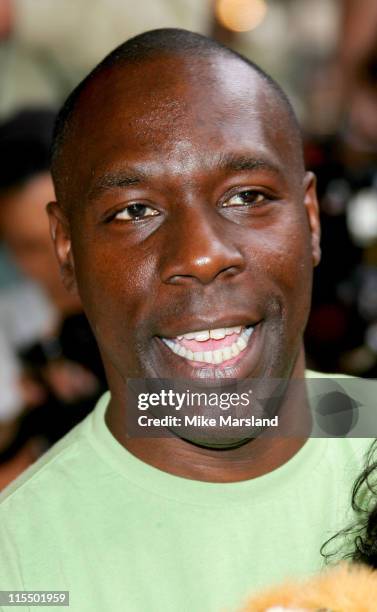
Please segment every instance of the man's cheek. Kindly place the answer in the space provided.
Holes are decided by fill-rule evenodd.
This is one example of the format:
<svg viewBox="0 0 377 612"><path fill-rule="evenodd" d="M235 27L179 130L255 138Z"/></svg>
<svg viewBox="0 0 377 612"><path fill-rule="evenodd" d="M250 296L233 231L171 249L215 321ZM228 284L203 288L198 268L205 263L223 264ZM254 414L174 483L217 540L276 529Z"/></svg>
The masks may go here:
<svg viewBox="0 0 377 612"><path fill-rule="evenodd" d="M297 228L285 237L284 241L281 245L282 256L285 260L287 269L289 269L289 274L296 279L310 276L312 272L312 262L311 239L310 233L304 226L298 229Z"/></svg>
<svg viewBox="0 0 377 612"><path fill-rule="evenodd" d="M264 265L260 267L263 274L262 278L270 279L276 286L290 291L295 290L301 287L300 291L303 291L302 283L306 283L306 279L308 275L308 254L300 249L297 249L293 244L291 249L286 243L279 245L275 245L275 249L266 251L263 258Z"/></svg>

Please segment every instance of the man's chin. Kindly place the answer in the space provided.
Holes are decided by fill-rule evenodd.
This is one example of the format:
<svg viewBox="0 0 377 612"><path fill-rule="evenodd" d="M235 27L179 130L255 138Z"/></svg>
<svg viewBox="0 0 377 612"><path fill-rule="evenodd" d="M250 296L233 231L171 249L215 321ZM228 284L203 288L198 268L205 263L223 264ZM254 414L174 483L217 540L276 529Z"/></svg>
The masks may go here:
<svg viewBox="0 0 377 612"><path fill-rule="evenodd" d="M171 434L197 446L211 449L224 450L239 447L267 433L276 435L279 430L279 418L278 414L281 401L279 397L271 411L271 404L257 411L249 407L241 409L236 408L220 413L215 409L210 416L196 415L182 415L180 426L169 428Z"/></svg>
<svg viewBox="0 0 377 612"><path fill-rule="evenodd" d="M213 432L207 436L205 435L196 436L198 435L189 436L191 435L182 435L176 436L195 446L206 449L213 450L219 450L219 451L235 449L243 446L255 438L253 436L249 437L242 434L238 437L232 432L226 433L221 431L217 434ZM257 437L256 433L255 437Z"/></svg>

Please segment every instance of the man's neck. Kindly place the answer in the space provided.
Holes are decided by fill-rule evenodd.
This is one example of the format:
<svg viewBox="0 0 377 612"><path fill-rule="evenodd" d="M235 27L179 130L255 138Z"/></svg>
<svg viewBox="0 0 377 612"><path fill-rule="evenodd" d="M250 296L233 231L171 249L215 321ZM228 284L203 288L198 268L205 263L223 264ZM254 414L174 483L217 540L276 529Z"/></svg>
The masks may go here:
<svg viewBox="0 0 377 612"><path fill-rule="evenodd" d="M127 436L125 425L124 411L120 405L120 400L113 394L106 416L106 423L113 435L125 448L142 461L163 471L188 479L211 482L235 482L259 477L276 469L291 459L305 443L309 434L311 425L309 404L304 385L300 385L301 393L287 394L280 407L279 416L283 425L279 435L261 435L235 448L221 450L199 446L173 435L162 438L153 437L145 438ZM304 379L304 359L301 353L291 377L298 379ZM294 429L297 422L301 422L299 434L294 437L290 434Z"/></svg>

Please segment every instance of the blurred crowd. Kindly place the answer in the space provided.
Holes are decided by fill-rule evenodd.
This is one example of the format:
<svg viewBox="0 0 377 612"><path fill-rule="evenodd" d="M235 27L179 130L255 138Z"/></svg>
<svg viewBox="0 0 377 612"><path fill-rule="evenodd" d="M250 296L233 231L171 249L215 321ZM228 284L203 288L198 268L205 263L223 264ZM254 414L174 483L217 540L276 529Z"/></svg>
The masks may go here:
<svg viewBox="0 0 377 612"><path fill-rule="evenodd" d="M98 350L77 296L68 294L62 285L51 244L45 206L54 197L49 168L49 150L56 111L70 91L104 55L122 41L146 29L171 26L207 33L256 61L275 78L289 94L303 127L307 167L317 174L322 226L322 262L315 272L312 312L306 335L308 365L314 369L368 377L377 377L377 3L369 0L145 0L135 3L128 0L0 0L0 339L0 490L47 448L86 415L106 386Z"/></svg>

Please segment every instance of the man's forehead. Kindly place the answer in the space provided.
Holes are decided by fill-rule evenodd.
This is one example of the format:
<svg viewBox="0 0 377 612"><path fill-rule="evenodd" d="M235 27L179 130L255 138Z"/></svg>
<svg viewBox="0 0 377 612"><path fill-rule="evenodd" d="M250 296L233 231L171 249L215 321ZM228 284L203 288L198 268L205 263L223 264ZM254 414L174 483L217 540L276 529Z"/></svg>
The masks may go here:
<svg viewBox="0 0 377 612"><path fill-rule="evenodd" d="M117 118L130 121L130 129L135 122L139 125L146 122L154 123L155 129L170 122L171 128L176 120L182 122L195 116L200 123L201 116L211 115L222 120L227 114L229 123L234 115L240 114L251 119L259 112L259 121L271 121L270 113L275 114L280 110L276 94L265 82L257 72L244 62L237 58L215 55L211 58L173 55L160 56L138 63L120 63L108 69L103 70L86 88L79 100L77 112L78 122L82 128L93 119L109 124L114 123L114 112ZM94 128L91 122L90 131Z"/></svg>
<svg viewBox="0 0 377 612"><path fill-rule="evenodd" d="M259 76L240 60L216 58L212 61L201 59L190 62L186 59L167 57L159 58L136 65L120 65L99 76L80 99L76 122L78 135L95 139L101 131L98 145L107 134L112 138L127 132L129 138L150 141L151 130L155 136L161 130L167 138L179 129L190 134L194 126L206 133L212 127L223 131L238 130L242 121L241 129L267 129L277 118L278 106L275 98ZM284 113L280 112L280 124L284 119Z"/></svg>
<svg viewBox="0 0 377 612"><path fill-rule="evenodd" d="M75 136L71 139L70 166L74 160L72 175L78 176L82 185L91 183L95 175L111 172L112 168L132 161L149 166L147 170L168 160L166 168L179 173L183 167L187 173L200 160L211 162L220 153L234 153L264 160L277 167L287 159L298 157L297 146L289 136L289 124L286 110L279 108L277 97L254 70L237 58L216 56L212 58L185 58L167 56L132 64L120 64L100 74L80 97L78 111L75 115Z"/></svg>

